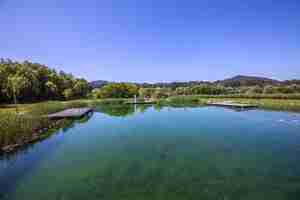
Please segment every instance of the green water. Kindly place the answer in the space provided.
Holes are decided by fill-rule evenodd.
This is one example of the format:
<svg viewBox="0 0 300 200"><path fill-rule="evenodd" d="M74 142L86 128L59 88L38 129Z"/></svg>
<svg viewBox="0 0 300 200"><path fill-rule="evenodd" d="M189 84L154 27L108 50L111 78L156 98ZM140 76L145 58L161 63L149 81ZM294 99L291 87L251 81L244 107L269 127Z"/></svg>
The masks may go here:
<svg viewBox="0 0 300 200"><path fill-rule="evenodd" d="M117 107L98 107L91 117L74 123L43 141L35 144L13 155L0 157L0 199L33 200L97 200L102 199L107 200L170 200L206 199L221 200L279 200L283 199L300 200L300 114L259 110L237 111L222 108L208 107L169 108L119 106Z"/></svg>

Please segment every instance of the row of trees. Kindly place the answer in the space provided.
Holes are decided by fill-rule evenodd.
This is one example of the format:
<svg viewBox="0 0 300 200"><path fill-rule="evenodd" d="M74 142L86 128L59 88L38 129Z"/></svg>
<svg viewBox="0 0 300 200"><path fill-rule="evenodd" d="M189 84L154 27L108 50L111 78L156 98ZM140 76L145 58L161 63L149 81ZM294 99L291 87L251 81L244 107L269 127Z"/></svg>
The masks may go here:
<svg viewBox="0 0 300 200"><path fill-rule="evenodd" d="M267 85L245 86L234 87L226 86L222 83L216 84L205 82L193 82L179 83L175 82L170 85L162 83L157 85L150 84L114 83L107 83L103 87L94 89L90 94L91 89L88 82L84 79L75 78L72 74L68 74L62 71L58 72L44 65L33 63L26 61L21 63L12 61L7 59L0 59L0 103L9 103L18 101L23 102L50 100L66 100L85 97L89 94L96 98L131 98L136 95L142 98L164 98L177 95L212 95L235 94L279 94L300 93L300 83L296 80L288 82L288 85L284 84ZM237 81L255 81L260 80L261 83L272 83L272 80L244 77L236 77L228 82Z"/></svg>
<svg viewBox="0 0 300 200"><path fill-rule="evenodd" d="M248 94L287 94L300 93L300 85L292 84L293 85L281 86L275 86L269 85L262 87L258 86L248 87L242 87L237 89L237 93Z"/></svg>
<svg viewBox="0 0 300 200"><path fill-rule="evenodd" d="M95 98L130 98L136 95L142 98L166 98L170 96L183 95L215 95L238 94L283 94L300 93L300 85L278 86L272 86L268 85L263 87L259 86L247 87L240 87L236 88L230 87L225 87L221 85L202 84L189 87L178 87L173 89L168 87L159 88L161 87L154 88L150 87L149 88L141 87L133 84L123 83L113 83L105 86L100 89L94 89L92 93Z"/></svg>
<svg viewBox="0 0 300 200"><path fill-rule="evenodd" d="M37 63L33 63L26 61L21 63L19 62L14 62L8 59L0 59L0 102L10 103L17 100L21 102L37 101L46 100L59 100L79 98L85 97L89 91L89 86L88 82L84 79L75 78L72 74L68 74L62 71L58 72L46 66Z"/></svg>

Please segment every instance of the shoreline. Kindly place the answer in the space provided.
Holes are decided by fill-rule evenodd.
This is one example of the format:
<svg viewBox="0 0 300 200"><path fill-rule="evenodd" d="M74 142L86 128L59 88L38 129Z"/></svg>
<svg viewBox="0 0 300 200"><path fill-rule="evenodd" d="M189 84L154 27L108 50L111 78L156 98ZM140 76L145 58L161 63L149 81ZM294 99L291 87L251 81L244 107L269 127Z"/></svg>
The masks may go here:
<svg viewBox="0 0 300 200"><path fill-rule="evenodd" d="M48 132L52 129L54 130L57 129L62 128L63 123L65 123L65 119L62 119L58 120L52 122L48 127L39 128L41 129L35 131L34 132L31 137L27 138L21 142L16 143L8 145L1 147L0 151L0 155L3 154L7 154L12 153L20 149L21 148L26 146L44 139L51 135L52 134Z"/></svg>
<svg viewBox="0 0 300 200"><path fill-rule="evenodd" d="M231 100L236 103L256 105L258 109L263 109L276 111L293 112L300 113L300 100L290 99L262 99L240 98L215 98L211 95L210 98L204 98L200 96L192 95L190 96L173 96L163 99L158 99L153 106L185 106L190 105L199 106L206 105L210 102L220 102L226 100ZM56 129L63 128L66 121L66 119L52 120L45 124L38 122L37 123L38 127L32 127L31 132L29 129L25 131L20 127L13 130L12 135L9 131L16 126L16 122L22 125L26 122L16 120L16 121L9 119L7 121L3 120L2 139L7 145L0 147L0 154L11 153L25 146L46 138L51 129L55 130ZM57 102L43 102L22 106L27 109L27 113L31 112L33 108L37 112L36 116L42 115L42 114L61 110L73 107L79 107L95 105L109 106L116 105L128 105L125 99L110 99L90 100L84 99L86 100L78 100L66 102L67 101ZM32 122L28 122L25 126L31 126ZM6 139L11 136L12 136L12 139ZM6 115L4 110L3 116ZM2 119L0 117L0 125ZM11 140L11 144L9 144L9 140ZM10 113L10 110L5 112ZM38 121L41 118L37 118ZM36 122L34 119L33 122ZM9 126L5 125L9 124Z"/></svg>

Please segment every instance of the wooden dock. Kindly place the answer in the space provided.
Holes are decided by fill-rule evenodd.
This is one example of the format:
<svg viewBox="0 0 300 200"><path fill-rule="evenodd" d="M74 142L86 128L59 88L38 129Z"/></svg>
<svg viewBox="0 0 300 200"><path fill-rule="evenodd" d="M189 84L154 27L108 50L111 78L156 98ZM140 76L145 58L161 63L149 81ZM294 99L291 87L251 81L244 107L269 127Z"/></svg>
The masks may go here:
<svg viewBox="0 0 300 200"><path fill-rule="evenodd" d="M63 111L55 113L46 116L49 118L52 119L72 118L80 118L84 116L93 111L93 109L91 108L70 108L72 109L67 109Z"/></svg>
<svg viewBox="0 0 300 200"><path fill-rule="evenodd" d="M237 103L229 102L213 102L211 103L207 103L207 105L216 106L225 107L236 108L245 109L254 108L258 107L256 105L248 104Z"/></svg>

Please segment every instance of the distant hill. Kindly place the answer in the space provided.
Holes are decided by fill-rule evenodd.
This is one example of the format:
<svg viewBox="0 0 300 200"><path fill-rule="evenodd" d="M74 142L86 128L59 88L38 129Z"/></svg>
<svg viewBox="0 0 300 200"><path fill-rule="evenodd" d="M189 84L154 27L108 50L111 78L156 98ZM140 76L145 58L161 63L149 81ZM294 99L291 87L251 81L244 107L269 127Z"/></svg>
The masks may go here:
<svg viewBox="0 0 300 200"><path fill-rule="evenodd" d="M249 76L238 75L231 78L218 81L214 82L217 84L220 84L228 87L228 86L232 87L249 86L260 85L258 86L271 85L278 85L282 83L282 82L277 80L263 77Z"/></svg>
<svg viewBox="0 0 300 200"><path fill-rule="evenodd" d="M109 84L110 82L109 81L101 80L96 80L98 81L93 81L88 84L93 88L100 88L104 86L105 85Z"/></svg>
<svg viewBox="0 0 300 200"><path fill-rule="evenodd" d="M133 83L142 87L171 87L169 88L183 87L192 86L202 84L219 84L228 87L254 86L257 85L261 86L270 85L283 85L300 84L300 80L293 80L279 81L279 80L262 77L238 75L231 78L216 81L212 82L202 81L198 81L176 82L154 83ZM100 88L107 84L112 83L114 82L112 82L101 80L96 81L90 82L90 86L93 88Z"/></svg>

